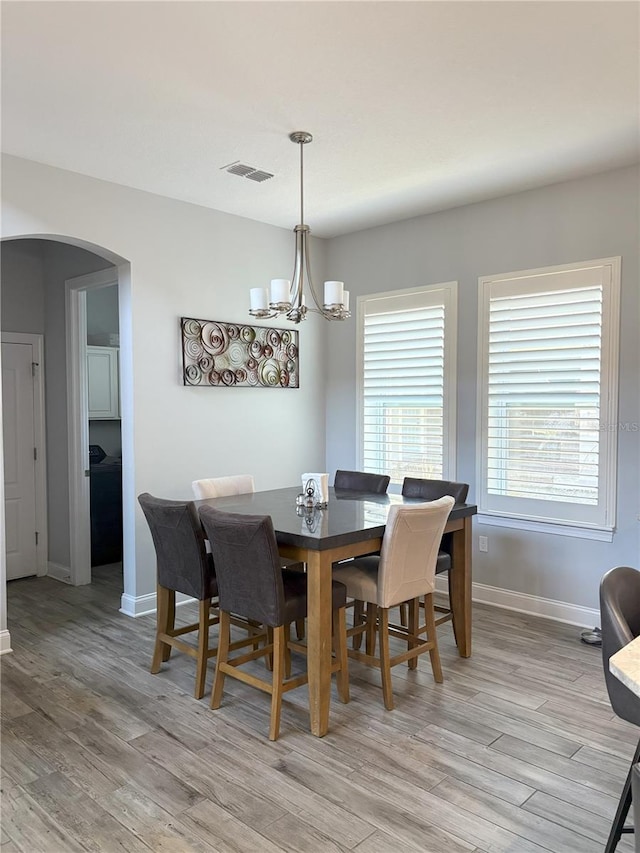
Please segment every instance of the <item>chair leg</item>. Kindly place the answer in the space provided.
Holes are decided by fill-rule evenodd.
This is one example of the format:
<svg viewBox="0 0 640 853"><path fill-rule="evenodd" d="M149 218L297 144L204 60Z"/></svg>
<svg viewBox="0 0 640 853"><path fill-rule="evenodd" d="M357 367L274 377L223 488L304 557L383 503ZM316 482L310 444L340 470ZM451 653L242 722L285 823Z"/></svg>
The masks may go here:
<svg viewBox="0 0 640 853"><path fill-rule="evenodd" d="M301 640L305 638L305 619L300 619L295 621L296 631L297 640Z"/></svg>
<svg viewBox="0 0 640 853"><path fill-rule="evenodd" d="M364 602L356 599L354 602L353 623L354 626L360 625L365 621L364 616ZM352 648L356 650L360 649L362 641L362 633L357 633L352 638Z"/></svg>
<svg viewBox="0 0 640 853"><path fill-rule="evenodd" d="M248 632L250 636L259 635L262 631L262 627L260 623L254 620L248 620ZM259 640L257 639L252 643L252 648L254 651L258 649L260 644Z"/></svg>
<svg viewBox="0 0 640 853"><path fill-rule="evenodd" d="M333 611L333 644L336 658L340 664L340 668L336 674L336 681L339 698L344 703L350 702L349 687L348 663L346 629L346 615L345 608L341 607Z"/></svg>
<svg viewBox="0 0 640 853"><path fill-rule="evenodd" d="M289 647L290 639L290 624L283 625L284 637L284 678L291 678L291 652Z"/></svg>
<svg viewBox="0 0 640 853"><path fill-rule="evenodd" d="M399 610L400 622L401 626L406 627L409 625L408 617L407 604L403 603L399 605Z"/></svg>
<svg viewBox="0 0 640 853"><path fill-rule="evenodd" d="M169 590L168 612L167 619L167 632L172 631L175 627L175 607L176 595L175 590ZM169 659L172 651L172 646L166 643L162 655L162 661L166 663Z"/></svg>
<svg viewBox="0 0 640 853"><path fill-rule="evenodd" d="M393 710L394 704L392 689L389 640L388 623L388 608L378 608L379 614L379 633L380 655L380 665L384 703L386 710Z"/></svg>
<svg viewBox="0 0 640 853"><path fill-rule="evenodd" d="M163 586L157 585L157 606L156 637L150 673L154 674L159 673L161 662L168 659L168 653L165 658L165 651L171 649L170 645L163 642L159 639L160 633L166 633L169 627L170 599L171 591Z"/></svg>
<svg viewBox="0 0 640 853"><path fill-rule="evenodd" d="M632 797L631 783L633 770L634 765L640 760L640 742L639 742L632 760L627 777L624 784L617 809L607 842L604 853L612 853L614 852L624 830L623 828L631 805Z"/></svg>
<svg viewBox="0 0 640 853"><path fill-rule="evenodd" d="M222 697L225 675L222 669L222 665L227 663L229 654L230 634L230 614L224 611L220 611L218 650L216 657L216 665L211 700L211 709L219 709Z"/></svg>
<svg viewBox="0 0 640 853"><path fill-rule="evenodd" d="M407 625L409 634L413 637L417 636L418 625L419 621L419 599L415 598L404 604L400 608L408 608L408 616L407 623L402 623ZM417 669L418 663L417 655L407 660L408 667L411 671ZM407 644L408 650L414 647L417 643L415 640L409 639Z"/></svg>
<svg viewBox="0 0 640 853"><path fill-rule="evenodd" d="M434 643L433 648L429 651L434 680L438 683L443 683L443 677L439 653L435 620L433 593L424 596L425 621L427 640Z"/></svg>
<svg viewBox="0 0 640 853"><path fill-rule="evenodd" d="M279 733L285 663L285 635L284 626L278 626L273 629L274 646L273 655L272 688L269 739L273 741L277 740Z"/></svg>
<svg viewBox="0 0 640 853"><path fill-rule="evenodd" d="M208 646L209 624L211 600L209 599L199 600L198 654L197 656L196 677L194 695L196 699L201 699L204 694L208 659Z"/></svg>
<svg viewBox="0 0 640 853"><path fill-rule="evenodd" d="M265 668L269 671L273 671L273 650L265 655ZM267 645L274 647L273 646L274 639L273 636L273 629L267 625Z"/></svg>
<svg viewBox="0 0 640 853"><path fill-rule="evenodd" d="M454 639L457 646L458 642L456 620L456 616L455 611L452 605L451 577L451 571L447 572L448 578L449 600L449 608L451 612L451 619L454 636Z"/></svg>
<svg viewBox="0 0 640 853"><path fill-rule="evenodd" d="M371 602L367 603L366 616L366 654L372 656L375 652L376 634L377 606Z"/></svg>

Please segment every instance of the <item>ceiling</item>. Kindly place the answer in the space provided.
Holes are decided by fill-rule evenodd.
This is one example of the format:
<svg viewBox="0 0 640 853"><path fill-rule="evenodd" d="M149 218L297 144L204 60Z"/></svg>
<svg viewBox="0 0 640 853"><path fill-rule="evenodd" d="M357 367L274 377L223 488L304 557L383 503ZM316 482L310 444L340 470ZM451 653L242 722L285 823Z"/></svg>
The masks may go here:
<svg viewBox="0 0 640 853"><path fill-rule="evenodd" d="M634 2L240 2L112 2L2 2L2 151L105 180L285 227L293 227L299 219L299 152L287 138L291 131L306 130L315 138L305 149L305 217L316 236L329 237L637 162L639 123L638 3ZM275 174L261 184L221 169L235 160Z"/></svg>

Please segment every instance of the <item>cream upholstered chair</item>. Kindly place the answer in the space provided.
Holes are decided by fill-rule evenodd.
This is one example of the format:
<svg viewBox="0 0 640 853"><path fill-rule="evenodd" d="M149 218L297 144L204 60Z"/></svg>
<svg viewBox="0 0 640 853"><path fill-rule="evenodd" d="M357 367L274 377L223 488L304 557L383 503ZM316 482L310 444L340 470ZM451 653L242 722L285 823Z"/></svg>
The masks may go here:
<svg viewBox="0 0 640 853"><path fill-rule="evenodd" d="M254 478L249 474L236 475L214 478L196 480L192 482L192 487L196 500L231 496L241 494L246 494L255 492Z"/></svg>
<svg viewBox="0 0 640 853"><path fill-rule="evenodd" d="M433 598L436 565L441 538L450 512L455 502L453 497L447 496L435 501L406 505L394 505L390 508L380 554L355 559L351 562L334 566L333 578L345 584L348 596L367 603L366 622L349 629L349 635L366 633L366 654L351 648L348 653L350 657L381 669L384 704L389 711L394 707L391 680L391 667L407 660L411 669L417 667L417 656L429 651L435 682L442 682L442 676L435 625ZM409 605L409 627L389 625L389 609L405 602ZM391 657L389 636L402 638L407 644L407 650ZM424 598L425 626L419 626L419 598ZM379 637L380 657L375 657L376 631ZM426 641L421 635L426 633Z"/></svg>

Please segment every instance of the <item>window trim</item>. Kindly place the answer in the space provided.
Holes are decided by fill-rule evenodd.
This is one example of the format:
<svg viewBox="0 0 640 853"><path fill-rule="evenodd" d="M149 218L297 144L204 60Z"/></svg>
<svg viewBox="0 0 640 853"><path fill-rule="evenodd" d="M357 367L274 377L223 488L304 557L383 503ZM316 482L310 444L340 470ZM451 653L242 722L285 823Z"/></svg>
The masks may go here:
<svg viewBox="0 0 640 853"><path fill-rule="evenodd" d="M443 455L443 478L456 481L456 469L457 455L456 448L457 426L457 327L458 281L449 281L443 283L365 294L357 297L356 327L356 441L358 466L363 471L364 461L363 422L364 414L364 324L367 303L377 300L405 297L442 292L445 318L444 326L443 415L443 440L446 451ZM389 488L389 492L399 491L401 487L392 483Z"/></svg>
<svg viewBox="0 0 640 853"><path fill-rule="evenodd" d="M600 410L600 423L613 424L617 418L618 404L621 264L621 256L478 277L478 406L476 416L476 476L479 514L485 523L509 527L518 527L563 535L609 540L616 526L617 459L617 430L602 428L601 461L603 521L598 523L570 519L560 516L536 516L530 513L489 508L487 504L486 447L486 431L488 399L489 315L491 286L495 283L520 278L527 280L548 275L598 268L609 269L609 280L603 291L603 306L601 344L601 378L602 404ZM557 505L560 510L564 503L559 501Z"/></svg>

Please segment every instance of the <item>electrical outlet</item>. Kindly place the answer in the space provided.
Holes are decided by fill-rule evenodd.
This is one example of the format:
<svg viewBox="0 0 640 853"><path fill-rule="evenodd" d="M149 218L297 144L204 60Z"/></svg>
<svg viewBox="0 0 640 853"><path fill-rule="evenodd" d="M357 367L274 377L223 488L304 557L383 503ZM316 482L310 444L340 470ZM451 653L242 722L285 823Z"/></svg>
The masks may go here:
<svg viewBox="0 0 640 853"><path fill-rule="evenodd" d="M488 553L488 536L479 536L478 542L479 546L479 551L484 553Z"/></svg>

